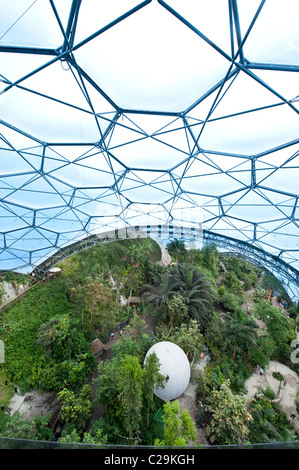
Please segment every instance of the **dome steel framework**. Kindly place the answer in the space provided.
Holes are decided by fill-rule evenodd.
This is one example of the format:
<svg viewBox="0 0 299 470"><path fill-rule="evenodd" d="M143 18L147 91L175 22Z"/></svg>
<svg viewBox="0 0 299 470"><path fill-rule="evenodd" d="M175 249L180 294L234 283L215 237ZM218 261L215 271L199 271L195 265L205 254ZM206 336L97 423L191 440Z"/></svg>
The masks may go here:
<svg viewBox="0 0 299 470"><path fill-rule="evenodd" d="M297 0L229 0L147 1L125 0L11 0L0 5L0 270L30 272L73 245L107 231L125 227L173 224L184 227L194 224L202 228L203 240L221 240L225 249L232 245L262 259L275 261L275 268L291 287L292 295L297 297L299 265L298 257L299 105L299 32L298 28L299 6Z"/></svg>

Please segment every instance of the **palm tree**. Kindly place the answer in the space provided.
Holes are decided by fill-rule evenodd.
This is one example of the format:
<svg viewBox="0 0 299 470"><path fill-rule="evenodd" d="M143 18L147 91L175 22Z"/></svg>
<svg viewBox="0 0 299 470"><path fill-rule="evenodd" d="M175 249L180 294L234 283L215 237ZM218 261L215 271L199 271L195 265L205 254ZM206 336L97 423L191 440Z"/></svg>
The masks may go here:
<svg viewBox="0 0 299 470"><path fill-rule="evenodd" d="M280 431L276 431L276 437L271 438L267 436L265 437L264 442L267 443L283 443L281 442L287 443L294 442L298 443L299 439L294 430L290 430L290 429L285 428ZM291 444L288 448L292 448ZM298 448L297 444L294 448Z"/></svg>
<svg viewBox="0 0 299 470"><path fill-rule="evenodd" d="M178 286L178 282L168 271L154 277L154 285L146 285L146 291L144 295L147 300L154 306L155 310L160 310L163 315L164 312L167 316L167 303L177 292Z"/></svg>
<svg viewBox="0 0 299 470"><path fill-rule="evenodd" d="M187 251L185 247L185 243L182 240L178 239L174 239L169 242L166 247L168 251L171 255L175 256L177 262L179 256L181 255L185 255Z"/></svg>
<svg viewBox="0 0 299 470"><path fill-rule="evenodd" d="M191 317L199 322L203 329L209 317L210 310L214 299L215 299L215 292L212 284L204 273L200 272L196 267L191 267L187 264L183 263L179 263L173 270L173 274L179 285L179 292L182 296L188 308L188 313Z"/></svg>
<svg viewBox="0 0 299 470"><path fill-rule="evenodd" d="M260 403L255 403L255 406L249 410L252 415L254 419L251 423L251 435L249 438L251 442L258 443L262 443L269 442L268 438L269 439L278 436L278 432L276 427L274 426L273 421L275 417L275 412L273 408L265 405L263 407Z"/></svg>
<svg viewBox="0 0 299 470"><path fill-rule="evenodd" d="M232 359L235 360L237 346L241 343L245 344L247 347L250 346L255 347L256 341L258 335L257 331L259 327L255 321L249 317L245 311L241 309L236 309L235 313L227 313L223 315L225 321L224 328L224 333L226 337L232 340L233 344L233 355Z"/></svg>

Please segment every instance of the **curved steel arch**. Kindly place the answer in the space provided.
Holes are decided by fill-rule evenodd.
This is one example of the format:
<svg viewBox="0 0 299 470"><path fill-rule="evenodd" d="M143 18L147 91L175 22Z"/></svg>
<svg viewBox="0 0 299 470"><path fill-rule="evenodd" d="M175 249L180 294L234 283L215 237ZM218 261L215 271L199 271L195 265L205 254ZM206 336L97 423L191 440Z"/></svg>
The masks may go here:
<svg viewBox="0 0 299 470"><path fill-rule="evenodd" d="M271 254L258 247L255 246L247 242L242 241L229 237L222 236L212 232L207 231L203 231L203 238L205 244L214 243L218 249L224 249L225 252L238 255L252 263L270 272L281 279L286 286L287 290L290 290L290 298L298 299L299 271L285 262L279 257Z"/></svg>
<svg viewBox="0 0 299 470"><path fill-rule="evenodd" d="M35 273L39 276L46 274L49 270L60 262L69 257L84 250L107 243L115 242L127 239L148 238L164 243L172 239L181 239L187 242L197 242L196 246L203 245L214 244L221 254L222 250L226 253L239 256L256 265L270 272L282 280L289 294L291 299L298 300L299 271L288 264L278 257L274 256L260 248L249 243L230 237L223 236L213 232L204 230L198 226L191 227L175 226L171 224L163 224L165 225L145 226L133 226L109 231L96 235L91 236L79 242L70 245L60 250L48 259L42 263L35 269Z"/></svg>

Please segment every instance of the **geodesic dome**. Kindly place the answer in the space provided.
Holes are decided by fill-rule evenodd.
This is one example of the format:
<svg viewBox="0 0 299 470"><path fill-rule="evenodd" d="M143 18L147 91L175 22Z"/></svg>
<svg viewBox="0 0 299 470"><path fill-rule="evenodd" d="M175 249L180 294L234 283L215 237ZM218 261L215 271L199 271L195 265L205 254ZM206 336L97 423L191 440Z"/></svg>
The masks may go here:
<svg viewBox="0 0 299 470"><path fill-rule="evenodd" d="M153 345L146 354L144 361L146 364L147 359L151 354L155 353L160 363L160 367L159 372L164 376L169 377L164 387L155 387L154 392L155 395L165 401L176 399L182 395L188 387L190 379L190 365L187 357L183 350L177 344L167 341L162 341Z"/></svg>
<svg viewBox="0 0 299 470"><path fill-rule="evenodd" d="M200 225L204 239L220 240L225 248L232 246L252 254L255 259L264 259L287 280L294 293L298 284L298 173L299 129L298 81L299 63L298 1L294 0L192 0L145 0L11 0L0 5L0 269L29 272L68 246L103 232L124 227L174 224L181 226Z"/></svg>

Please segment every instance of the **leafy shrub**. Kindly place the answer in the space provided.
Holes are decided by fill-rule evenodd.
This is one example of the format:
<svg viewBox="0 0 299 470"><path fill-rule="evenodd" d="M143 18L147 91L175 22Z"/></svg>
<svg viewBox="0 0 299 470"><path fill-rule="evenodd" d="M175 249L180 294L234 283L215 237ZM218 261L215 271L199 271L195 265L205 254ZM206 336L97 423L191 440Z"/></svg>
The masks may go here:
<svg viewBox="0 0 299 470"><path fill-rule="evenodd" d="M284 381L284 378L282 374L278 372L273 372L272 375L273 377L280 381Z"/></svg>
<svg viewBox="0 0 299 470"><path fill-rule="evenodd" d="M229 292L227 292L224 286L220 286L218 290L218 300L220 303L224 308L226 310L233 313L235 311L242 305L243 299L241 295L239 295Z"/></svg>
<svg viewBox="0 0 299 470"><path fill-rule="evenodd" d="M57 278L48 283L34 286L27 296L2 314L0 321L1 329L5 346L5 366L8 374L13 377L14 382L19 384L25 390L35 387L40 387L45 390L56 390L64 386L64 380L68 381L71 386L77 387L79 382L86 378L86 374L90 373L94 366L92 354L85 339L71 318L72 312L72 307L67 296L66 284L62 278ZM40 328L44 325L51 337L51 327L56 323L57 337L51 344L51 356L49 359L49 345L38 343L40 336ZM59 323L61 327L60 334L60 341L64 336L62 325L72 325L72 335L68 338L72 341L59 344L59 327ZM81 368L81 379L78 375Z"/></svg>

